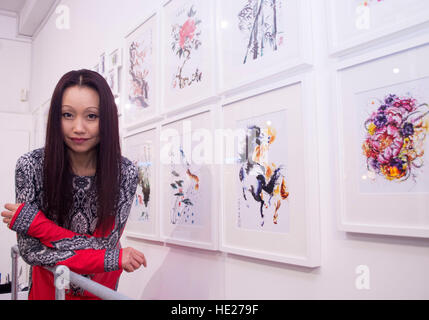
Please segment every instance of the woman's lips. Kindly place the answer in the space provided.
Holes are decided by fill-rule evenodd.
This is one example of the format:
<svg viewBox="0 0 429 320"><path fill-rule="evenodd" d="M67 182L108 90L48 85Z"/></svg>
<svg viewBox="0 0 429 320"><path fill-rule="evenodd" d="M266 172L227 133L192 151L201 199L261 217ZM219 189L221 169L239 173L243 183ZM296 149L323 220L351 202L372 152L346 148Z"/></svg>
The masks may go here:
<svg viewBox="0 0 429 320"><path fill-rule="evenodd" d="M89 139L77 139L71 138L72 141L77 144L81 144L88 140Z"/></svg>

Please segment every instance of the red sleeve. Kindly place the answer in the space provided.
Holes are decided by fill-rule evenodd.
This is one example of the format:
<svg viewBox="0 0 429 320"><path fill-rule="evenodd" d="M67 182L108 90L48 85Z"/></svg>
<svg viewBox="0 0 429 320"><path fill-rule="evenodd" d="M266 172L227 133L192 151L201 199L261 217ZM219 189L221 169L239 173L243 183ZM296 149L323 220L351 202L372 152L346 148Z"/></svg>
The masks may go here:
<svg viewBox="0 0 429 320"><path fill-rule="evenodd" d="M70 257L56 263L55 265L62 265L66 266L74 272L81 274L101 273L106 272L114 271L122 268L121 263L122 253L122 249L115 249L111 250L107 249L98 250L92 249L85 249L83 250L69 251L72 255Z"/></svg>
<svg viewBox="0 0 429 320"><path fill-rule="evenodd" d="M28 203L23 203L18 208L10 223L9 228L17 232L39 239L41 243L51 248L57 248L61 249L59 245L68 246L64 249L80 250L78 249L104 249L112 246L111 245L107 238L104 238L93 236L86 234L78 234L55 224L52 220L48 219L43 212L39 210L36 206ZM120 230L115 230L115 232L120 232ZM58 243L64 240L62 244Z"/></svg>

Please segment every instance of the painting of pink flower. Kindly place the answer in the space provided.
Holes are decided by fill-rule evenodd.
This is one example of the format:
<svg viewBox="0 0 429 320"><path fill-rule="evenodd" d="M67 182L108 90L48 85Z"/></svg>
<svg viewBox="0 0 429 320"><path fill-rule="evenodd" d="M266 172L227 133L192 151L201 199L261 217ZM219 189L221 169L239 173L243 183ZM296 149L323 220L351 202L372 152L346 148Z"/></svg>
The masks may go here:
<svg viewBox="0 0 429 320"><path fill-rule="evenodd" d="M181 21L171 25L171 46L172 52L179 58L179 64L174 67L175 72L171 81L171 89L182 89L189 87L193 84L201 81L203 74L200 67L196 66L192 66L192 58L198 55L198 51L202 44L201 37L202 33L201 28L202 21L198 16L194 5L191 5L189 9L181 10L187 15L182 23Z"/></svg>
<svg viewBox="0 0 429 320"><path fill-rule="evenodd" d="M180 36L180 40L179 44L182 49L184 49L184 45L187 39L192 40L192 37L193 39L196 28L195 21L192 19L188 19L183 25L179 32Z"/></svg>

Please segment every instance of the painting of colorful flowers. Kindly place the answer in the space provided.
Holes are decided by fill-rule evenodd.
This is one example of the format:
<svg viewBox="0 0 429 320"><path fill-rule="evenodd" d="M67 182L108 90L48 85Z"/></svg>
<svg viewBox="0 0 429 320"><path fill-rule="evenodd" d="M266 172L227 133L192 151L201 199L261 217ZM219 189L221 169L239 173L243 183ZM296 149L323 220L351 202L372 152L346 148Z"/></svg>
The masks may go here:
<svg viewBox="0 0 429 320"><path fill-rule="evenodd" d="M175 56L172 72L171 89L183 89L191 86L203 80L203 72L200 66L201 56L201 48L203 44L202 37L202 22L196 5L196 1L191 1L180 7L176 10L174 22L170 27L170 40L171 54Z"/></svg>
<svg viewBox="0 0 429 320"><path fill-rule="evenodd" d="M285 42L285 30L281 29L283 24L278 21L282 19L282 10L285 0L246 0L243 4L242 8L238 13L238 27L246 44L242 61L243 65L250 60L255 60L262 57L270 52L277 51L279 47L283 46Z"/></svg>
<svg viewBox="0 0 429 320"><path fill-rule="evenodd" d="M283 111L251 119L239 121L238 125L245 130L239 153L237 178L239 182L238 220L238 226L243 228L279 232L288 232L288 200L290 196L287 182L285 161L287 154L285 147L285 111Z"/></svg>
<svg viewBox="0 0 429 320"><path fill-rule="evenodd" d="M425 152L427 152L427 135L429 131L429 108L428 101L422 96L417 97L410 91L401 93L394 90L384 90L385 94L369 100L369 107L372 111L362 125L365 131L364 140L362 144L362 153L366 162L367 176L370 180L382 179L386 181L400 183L408 181L415 183L424 175L428 175L428 169L425 170Z"/></svg>

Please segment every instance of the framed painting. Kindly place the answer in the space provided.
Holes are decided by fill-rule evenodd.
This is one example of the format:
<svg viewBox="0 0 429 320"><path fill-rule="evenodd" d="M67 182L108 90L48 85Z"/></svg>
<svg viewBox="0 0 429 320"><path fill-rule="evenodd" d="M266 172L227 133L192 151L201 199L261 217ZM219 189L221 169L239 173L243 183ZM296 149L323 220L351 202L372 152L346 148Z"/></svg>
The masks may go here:
<svg viewBox="0 0 429 320"><path fill-rule="evenodd" d="M375 44L383 38L405 32L410 29L429 21L429 2L418 0L329 0L327 8L327 19L330 29L330 50L332 54L344 54L363 45Z"/></svg>
<svg viewBox="0 0 429 320"><path fill-rule="evenodd" d="M111 68L115 68L122 67L122 48L117 48L119 49L115 49L109 56L110 60L110 66Z"/></svg>
<svg viewBox="0 0 429 320"><path fill-rule="evenodd" d="M338 221L340 229L345 231L415 237L429 237L429 217L427 200L429 195L429 124L429 67L425 60L429 52L429 44L404 50L369 60L342 64L337 73L338 112L340 155L339 159L340 170L341 210Z"/></svg>
<svg viewBox="0 0 429 320"><path fill-rule="evenodd" d="M166 242L204 249L217 250L217 217L214 213L218 204L213 172L213 164L211 159L213 147L211 141L213 124L211 107L203 107L191 113L183 114L174 118L164 121L161 128L160 172L161 216L161 238Z"/></svg>
<svg viewBox="0 0 429 320"><path fill-rule="evenodd" d="M272 85L226 100L223 105L222 116L226 140L223 150L224 161L222 179L222 193L223 199L221 249L226 252L279 262L310 267L320 266L320 251L318 197L318 179L316 119L311 96L312 81L307 74L301 78L293 79Z"/></svg>
<svg viewBox="0 0 429 320"><path fill-rule="evenodd" d="M138 183L135 198L132 205L130 214L125 231L126 236L141 238L151 240L159 240L158 197L158 180L157 175L159 163L158 150L159 152L159 130L156 125L151 127L145 127L138 132L129 134L124 137L124 144L125 156L129 158L138 169Z"/></svg>
<svg viewBox="0 0 429 320"><path fill-rule="evenodd" d="M227 93L231 90L282 72L294 70L310 65L312 59L311 6L308 0L238 0L234 1L222 0L217 0L217 20L219 61L220 71L219 82L220 92Z"/></svg>
<svg viewBox="0 0 429 320"><path fill-rule="evenodd" d="M162 72L163 76L162 113L168 113L203 105L214 99L216 94L214 76L215 55L214 18L214 1L184 0L170 0L163 7L163 34L162 41L163 55Z"/></svg>
<svg viewBox="0 0 429 320"><path fill-rule="evenodd" d="M158 80L157 72L158 56L158 23L157 14L153 14L125 37L125 72L125 80L123 100L123 105L124 127L131 129L135 128L156 116L157 112Z"/></svg>
<svg viewBox="0 0 429 320"><path fill-rule="evenodd" d="M107 54L103 53L100 55L99 66L98 73L102 75L104 77L106 77L106 55Z"/></svg>
<svg viewBox="0 0 429 320"><path fill-rule="evenodd" d="M117 98L119 95L120 90L119 85L119 68L115 67L111 69L110 68L108 75L107 80L110 88L115 98Z"/></svg>

